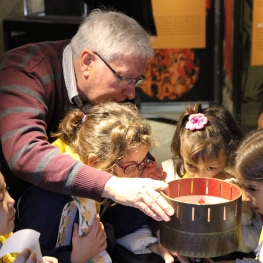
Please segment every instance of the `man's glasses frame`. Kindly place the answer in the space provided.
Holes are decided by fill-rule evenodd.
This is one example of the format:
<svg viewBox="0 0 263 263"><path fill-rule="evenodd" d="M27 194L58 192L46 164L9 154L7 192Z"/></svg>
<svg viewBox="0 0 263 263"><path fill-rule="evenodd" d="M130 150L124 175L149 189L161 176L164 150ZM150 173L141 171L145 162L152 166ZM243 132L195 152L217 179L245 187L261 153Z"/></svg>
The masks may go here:
<svg viewBox="0 0 263 263"><path fill-rule="evenodd" d="M144 74L142 74L142 78L140 79L130 78L122 76L111 67L97 52L92 52L95 54L103 61L106 65L114 74L120 81L120 86L125 86L134 85L134 83L136 87L140 87L146 80L146 78Z"/></svg>

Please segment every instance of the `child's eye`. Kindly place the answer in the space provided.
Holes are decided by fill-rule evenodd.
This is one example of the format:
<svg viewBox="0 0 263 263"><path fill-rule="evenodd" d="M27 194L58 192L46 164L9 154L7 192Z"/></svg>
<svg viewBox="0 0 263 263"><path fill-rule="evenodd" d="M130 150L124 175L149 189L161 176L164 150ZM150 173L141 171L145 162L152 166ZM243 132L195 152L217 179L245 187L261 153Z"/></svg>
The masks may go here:
<svg viewBox="0 0 263 263"><path fill-rule="evenodd" d="M194 168L196 167L192 164L188 163L185 164L190 168Z"/></svg>
<svg viewBox="0 0 263 263"><path fill-rule="evenodd" d="M208 167L207 170L212 171L216 170L216 168L214 167Z"/></svg>
<svg viewBox="0 0 263 263"><path fill-rule="evenodd" d="M0 202L2 202L4 200L5 194L7 191L8 193L9 187L7 187L1 191L0 196Z"/></svg>
<svg viewBox="0 0 263 263"><path fill-rule="evenodd" d="M241 187L247 191L254 192L258 190L254 187L248 186L243 186Z"/></svg>

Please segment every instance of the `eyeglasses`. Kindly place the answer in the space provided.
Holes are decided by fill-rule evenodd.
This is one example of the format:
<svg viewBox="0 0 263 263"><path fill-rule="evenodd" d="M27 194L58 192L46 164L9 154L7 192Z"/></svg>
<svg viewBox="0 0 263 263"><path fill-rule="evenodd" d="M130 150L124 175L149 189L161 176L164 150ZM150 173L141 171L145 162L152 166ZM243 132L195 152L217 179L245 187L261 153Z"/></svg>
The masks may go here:
<svg viewBox="0 0 263 263"><path fill-rule="evenodd" d="M153 161L147 158L145 158L141 163L137 164L132 164L125 166L118 165L119 167L123 169L124 173L126 174L133 173L131 172L135 171L136 168L138 168L138 170L143 170L148 163L152 163Z"/></svg>
<svg viewBox="0 0 263 263"><path fill-rule="evenodd" d="M118 73L102 58L97 52L92 52L95 54L104 62L107 66L115 75L120 81L120 86L122 86L127 87L127 86L135 84L136 87L140 87L146 80L145 74L144 76L142 73L142 77L143 78L139 79L124 77L122 76Z"/></svg>

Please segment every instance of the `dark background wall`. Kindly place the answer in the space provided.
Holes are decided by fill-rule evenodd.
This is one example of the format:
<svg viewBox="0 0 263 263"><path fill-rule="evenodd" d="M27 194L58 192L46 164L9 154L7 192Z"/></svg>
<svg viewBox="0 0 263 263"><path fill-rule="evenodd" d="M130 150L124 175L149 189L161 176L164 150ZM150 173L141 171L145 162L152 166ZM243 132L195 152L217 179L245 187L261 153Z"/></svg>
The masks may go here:
<svg viewBox="0 0 263 263"><path fill-rule="evenodd" d="M19 0L11 0L13 1L7 0L1 0L0 17L0 24L1 22L0 29L0 54L4 52L4 43L2 25L2 20L9 17L18 17L22 18L23 16L23 1ZM35 2L40 1L38 0L34 0Z"/></svg>

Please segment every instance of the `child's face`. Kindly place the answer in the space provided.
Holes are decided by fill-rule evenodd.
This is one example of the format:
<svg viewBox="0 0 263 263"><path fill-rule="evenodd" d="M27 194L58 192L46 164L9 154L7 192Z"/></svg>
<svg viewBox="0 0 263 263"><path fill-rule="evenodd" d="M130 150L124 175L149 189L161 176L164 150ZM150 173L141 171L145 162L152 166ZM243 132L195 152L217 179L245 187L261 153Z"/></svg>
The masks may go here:
<svg viewBox="0 0 263 263"><path fill-rule="evenodd" d="M123 158L119 165L117 166L115 171L117 176L120 177L131 177L135 178L140 177L141 174L144 168L147 164L147 162L144 162L149 149L148 147L143 147L136 150L131 150L129 151L127 156ZM134 164L136 165L134 171L129 173L124 173L124 170L128 171L127 167ZM141 164L141 169L139 170L137 166Z"/></svg>
<svg viewBox="0 0 263 263"><path fill-rule="evenodd" d="M10 196L6 189L6 184L4 180L3 176L0 172L0 235L8 234L9 233L13 231L15 224L14 222L15 218L15 212L16 214L14 207L15 202L14 201Z"/></svg>
<svg viewBox="0 0 263 263"><path fill-rule="evenodd" d="M242 200L248 204L254 211L263 214L263 182L258 182L251 180L247 180L242 177L243 176L238 173L237 172L236 177L243 191L242 192Z"/></svg>
<svg viewBox="0 0 263 263"><path fill-rule="evenodd" d="M226 156L223 150L220 151L219 156L214 158L210 160L203 161L200 157L197 162L198 163L194 163L190 160L189 156L190 146L188 140L182 140L181 145L181 155L183 160L184 166L186 172L189 177L206 177L211 178L226 179L226 175L223 171L226 165Z"/></svg>

